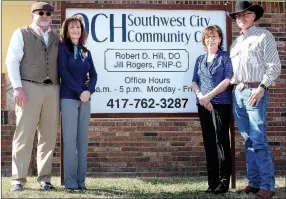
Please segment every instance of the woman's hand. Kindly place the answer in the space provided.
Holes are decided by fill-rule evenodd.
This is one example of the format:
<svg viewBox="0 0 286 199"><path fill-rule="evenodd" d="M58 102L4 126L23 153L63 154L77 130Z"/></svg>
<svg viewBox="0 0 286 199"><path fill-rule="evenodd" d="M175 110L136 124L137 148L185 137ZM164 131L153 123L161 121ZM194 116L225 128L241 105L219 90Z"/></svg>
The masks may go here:
<svg viewBox="0 0 286 199"><path fill-rule="evenodd" d="M210 101L212 98L210 94L205 94L207 95L204 95L199 98L198 97L200 105L203 106L208 105L206 104L210 103Z"/></svg>
<svg viewBox="0 0 286 199"><path fill-rule="evenodd" d="M213 109L213 107L211 103L210 102L208 103L204 106L207 110L211 112Z"/></svg>
<svg viewBox="0 0 286 199"><path fill-rule="evenodd" d="M90 96L90 92L88 91L83 91L81 94L80 99L82 102L86 102L89 101Z"/></svg>

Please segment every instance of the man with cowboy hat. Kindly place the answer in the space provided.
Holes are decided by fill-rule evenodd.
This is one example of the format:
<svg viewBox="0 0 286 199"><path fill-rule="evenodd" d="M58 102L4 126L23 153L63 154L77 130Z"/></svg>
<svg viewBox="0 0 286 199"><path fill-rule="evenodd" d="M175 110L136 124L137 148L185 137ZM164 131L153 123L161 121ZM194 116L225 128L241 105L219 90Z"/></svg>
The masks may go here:
<svg viewBox="0 0 286 199"><path fill-rule="evenodd" d="M275 40L272 34L266 30L255 26L255 22L263 16L264 10L261 6L252 4L247 1L237 1L235 11L227 15L236 20L237 24L241 30L241 34L233 43L230 50L230 56L232 61L234 74L231 83L234 84L233 97L233 113L239 130L245 141L246 159L248 182L248 186L238 192L250 193L254 193L261 198L271 198L274 194L275 181L274 176L274 169L273 156L267 140L266 127L266 123L268 96L268 89L278 77L281 71L281 65L278 54Z"/></svg>
<svg viewBox="0 0 286 199"><path fill-rule="evenodd" d="M43 2L35 2L31 8L31 13L33 22L29 26L17 29L12 35L7 54L6 61L8 76L13 87L14 93L16 120L16 128L13 139L12 148L12 192L21 191L26 183L26 178L28 171L35 133L38 129L37 160L38 176L37 180L43 190L48 191L54 188L51 182L51 174L53 153L56 142L59 118L59 83L57 63L59 40L59 36L51 30L52 13L54 9L50 4Z"/></svg>

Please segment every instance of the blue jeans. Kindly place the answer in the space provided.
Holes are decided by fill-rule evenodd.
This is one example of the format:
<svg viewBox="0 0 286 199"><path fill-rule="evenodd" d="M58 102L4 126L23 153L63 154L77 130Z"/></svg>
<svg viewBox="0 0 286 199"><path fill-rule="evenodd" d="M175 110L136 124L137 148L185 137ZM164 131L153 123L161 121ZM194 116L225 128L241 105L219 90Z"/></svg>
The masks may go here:
<svg viewBox="0 0 286 199"><path fill-rule="evenodd" d="M61 99L62 126L63 132L64 154L64 176L65 188L77 189L80 188L85 188L85 182L87 170L87 163L88 141L88 131L90 116L90 101L86 102L82 102L78 100L66 99Z"/></svg>
<svg viewBox="0 0 286 199"><path fill-rule="evenodd" d="M273 156L270 148L268 144L266 131L267 113L268 93L266 90L258 105L251 106L247 103L250 97L255 88L247 88L241 91L237 90L233 90L233 112L236 123L239 130L245 141L246 160L248 183L251 187L259 188L270 191L274 189L275 184L274 173L274 169Z"/></svg>

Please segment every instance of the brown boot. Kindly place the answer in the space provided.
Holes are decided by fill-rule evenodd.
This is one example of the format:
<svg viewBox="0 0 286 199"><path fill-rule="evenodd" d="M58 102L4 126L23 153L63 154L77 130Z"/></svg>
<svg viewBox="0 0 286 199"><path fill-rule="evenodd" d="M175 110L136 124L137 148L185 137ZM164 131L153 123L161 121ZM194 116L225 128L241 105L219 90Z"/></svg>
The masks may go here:
<svg viewBox="0 0 286 199"><path fill-rule="evenodd" d="M238 194L246 193L247 194L251 193L255 193L259 192L260 189L258 188L252 187L248 185L248 186L242 189L240 189L237 191L235 192Z"/></svg>
<svg viewBox="0 0 286 199"><path fill-rule="evenodd" d="M256 196L256 198L271 199L274 195L274 191L270 191L262 189L261 189L255 194Z"/></svg>

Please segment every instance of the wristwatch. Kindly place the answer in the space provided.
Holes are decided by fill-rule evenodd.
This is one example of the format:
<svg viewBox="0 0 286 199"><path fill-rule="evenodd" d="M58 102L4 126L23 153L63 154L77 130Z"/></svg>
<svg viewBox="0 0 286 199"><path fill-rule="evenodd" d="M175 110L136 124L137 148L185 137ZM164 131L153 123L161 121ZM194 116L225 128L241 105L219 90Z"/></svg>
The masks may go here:
<svg viewBox="0 0 286 199"><path fill-rule="evenodd" d="M265 90L267 90L267 87L263 84L258 85Z"/></svg>

